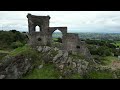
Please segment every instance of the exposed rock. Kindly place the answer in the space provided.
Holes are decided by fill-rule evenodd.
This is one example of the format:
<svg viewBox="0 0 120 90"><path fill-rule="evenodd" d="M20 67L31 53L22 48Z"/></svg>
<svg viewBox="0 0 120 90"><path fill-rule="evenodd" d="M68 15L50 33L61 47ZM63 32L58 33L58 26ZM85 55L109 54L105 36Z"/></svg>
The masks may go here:
<svg viewBox="0 0 120 90"><path fill-rule="evenodd" d="M43 52L48 52L51 48L47 46L44 46L43 49L42 53Z"/></svg>
<svg viewBox="0 0 120 90"><path fill-rule="evenodd" d="M68 57L68 52L66 51L64 51L63 58L64 58Z"/></svg>
<svg viewBox="0 0 120 90"><path fill-rule="evenodd" d="M0 79L4 79L5 77L5 75L0 75Z"/></svg>
<svg viewBox="0 0 120 90"><path fill-rule="evenodd" d="M58 51L59 50L56 46L54 49L54 51Z"/></svg>
<svg viewBox="0 0 120 90"><path fill-rule="evenodd" d="M68 52L66 50L63 55L63 60L62 58L61 63L66 63L66 62L68 58Z"/></svg>
<svg viewBox="0 0 120 90"><path fill-rule="evenodd" d="M38 68L39 69L43 68L43 65L39 65Z"/></svg>
<svg viewBox="0 0 120 90"><path fill-rule="evenodd" d="M21 56L11 57L13 58L9 57L10 58L7 57L0 67L0 75L4 75L5 77L5 79L17 79L22 77L22 75L26 73L33 68L32 64L33 64L29 58L25 58L24 56L20 55Z"/></svg>
<svg viewBox="0 0 120 90"><path fill-rule="evenodd" d="M77 66L75 62L72 62L73 66L73 68L77 68L75 67Z"/></svg>
<svg viewBox="0 0 120 90"><path fill-rule="evenodd" d="M61 65L59 67L62 71L64 67L64 65Z"/></svg>
<svg viewBox="0 0 120 90"><path fill-rule="evenodd" d="M67 63L69 67L70 63L72 63L72 58L70 57L68 57L68 59L66 63Z"/></svg>
<svg viewBox="0 0 120 90"><path fill-rule="evenodd" d="M73 73L77 73L82 74L88 71L86 70L89 69L88 64L89 66L89 62L85 60L77 59L71 56L70 56L68 52L63 50L57 50L56 48L56 51L58 51L57 54L51 54L54 53L55 49L47 46L39 46L38 48L37 46L37 51L42 52L38 54L43 54L39 56L41 57L41 61L42 59L45 63L48 62L52 62L61 73L66 76L67 75L69 75ZM6 59L5 57L1 65L0 66L0 76L1 74L0 78L3 79L1 78L8 79L16 79L20 78L29 71L33 69L34 65L33 67L33 61L35 61L31 58L30 57L28 58L22 55L18 55L20 56L11 57L7 56ZM41 65L37 66L37 68L41 69L43 66L44 65Z"/></svg>
<svg viewBox="0 0 120 90"><path fill-rule="evenodd" d="M60 76L59 79L62 79L64 77Z"/></svg>
<svg viewBox="0 0 120 90"><path fill-rule="evenodd" d="M53 62L56 62L61 56L62 58L63 53L62 50L59 50L57 55L53 58Z"/></svg>
<svg viewBox="0 0 120 90"><path fill-rule="evenodd" d="M37 50L40 52L41 52L43 48L40 46L39 46Z"/></svg>

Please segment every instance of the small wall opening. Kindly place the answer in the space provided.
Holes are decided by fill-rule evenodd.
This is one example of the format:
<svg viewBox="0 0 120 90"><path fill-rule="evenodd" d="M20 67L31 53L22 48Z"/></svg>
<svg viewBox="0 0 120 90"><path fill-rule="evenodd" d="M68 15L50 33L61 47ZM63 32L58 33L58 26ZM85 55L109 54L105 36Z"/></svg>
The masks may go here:
<svg viewBox="0 0 120 90"><path fill-rule="evenodd" d="M76 46L76 48L80 49L80 46Z"/></svg>
<svg viewBox="0 0 120 90"><path fill-rule="evenodd" d="M39 38L38 37L38 41L41 41L43 39Z"/></svg>
<svg viewBox="0 0 120 90"><path fill-rule="evenodd" d="M35 27L35 32L40 32L41 30L42 29L38 26Z"/></svg>

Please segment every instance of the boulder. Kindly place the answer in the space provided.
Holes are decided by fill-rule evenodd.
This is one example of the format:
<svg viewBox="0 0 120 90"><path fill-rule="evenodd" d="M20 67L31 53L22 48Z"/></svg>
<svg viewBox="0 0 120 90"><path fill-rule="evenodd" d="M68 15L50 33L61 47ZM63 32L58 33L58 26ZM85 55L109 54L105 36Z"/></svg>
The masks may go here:
<svg viewBox="0 0 120 90"><path fill-rule="evenodd" d="M55 61L59 60L60 56L61 58L63 54L62 50L59 50L57 55L53 58L53 62L57 62Z"/></svg>
<svg viewBox="0 0 120 90"><path fill-rule="evenodd" d="M4 75L5 79L17 79L22 77L22 75L26 73L33 68L33 65L31 64L33 64L30 58L27 58L21 55L19 56L17 56L10 58L7 57L0 67L0 75L2 79Z"/></svg>
<svg viewBox="0 0 120 90"><path fill-rule="evenodd" d="M63 70L64 66L63 64L58 67L60 68L58 69Z"/></svg>
<svg viewBox="0 0 120 90"><path fill-rule="evenodd" d="M0 75L0 79L4 79L5 77L5 75Z"/></svg>
<svg viewBox="0 0 120 90"><path fill-rule="evenodd" d="M40 46L36 49L40 52L42 52L42 49L44 49Z"/></svg>
<svg viewBox="0 0 120 90"><path fill-rule="evenodd" d="M43 52L47 52L51 50L51 48L47 46L44 46L43 49L42 53Z"/></svg>
<svg viewBox="0 0 120 90"><path fill-rule="evenodd" d="M43 68L43 65L39 65L38 68L39 69Z"/></svg>

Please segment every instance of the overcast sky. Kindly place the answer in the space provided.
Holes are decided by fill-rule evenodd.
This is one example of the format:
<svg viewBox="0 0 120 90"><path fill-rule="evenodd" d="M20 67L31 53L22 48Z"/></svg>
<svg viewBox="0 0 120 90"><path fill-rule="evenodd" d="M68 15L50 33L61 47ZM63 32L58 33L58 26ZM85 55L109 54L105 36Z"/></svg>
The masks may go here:
<svg viewBox="0 0 120 90"><path fill-rule="evenodd" d="M63 26L67 26L68 28L68 32L109 32L120 33L120 11L0 11L0 29L7 30L15 29L21 31L28 31L28 23L26 15L29 13L33 14L34 15L46 15L50 15L51 19L50 20L50 26L52 27Z"/></svg>

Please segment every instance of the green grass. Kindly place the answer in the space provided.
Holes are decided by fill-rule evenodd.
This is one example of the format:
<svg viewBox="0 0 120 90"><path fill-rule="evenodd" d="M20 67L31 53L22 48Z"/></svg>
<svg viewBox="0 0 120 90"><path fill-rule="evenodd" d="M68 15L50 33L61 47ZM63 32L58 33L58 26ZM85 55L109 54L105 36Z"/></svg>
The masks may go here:
<svg viewBox="0 0 120 90"><path fill-rule="evenodd" d="M85 59L84 55L80 54L82 53L77 53L75 54L69 53L70 57L74 58L75 59Z"/></svg>
<svg viewBox="0 0 120 90"><path fill-rule="evenodd" d="M91 72L88 74L86 79L113 79L113 74L109 72L101 71L102 72L98 71L95 71Z"/></svg>
<svg viewBox="0 0 120 90"><path fill-rule="evenodd" d="M31 72L22 78L23 79L59 79L60 76L60 72L56 70L55 71L54 65L50 64L46 64L42 67L44 68L38 69L36 68Z"/></svg>
<svg viewBox="0 0 120 90"><path fill-rule="evenodd" d="M44 67L40 69L36 68L32 71L22 78L23 79L59 79L59 78L61 74L60 72L55 69L53 64L45 64L45 66L42 66ZM80 75L76 73L77 74L71 74L71 75L64 78L65 79L83 79Z"/></svg>
<svg viewBox="0 0 120 90"><path fill-rule="evenodd" d="M120 48L120 41L116 41L116 46L119 46Z"/></svg>
<svg viewBox="0 0 120 90"><path fill-rule="evenodd" d="M10 51L0 50L0 53L4 53L8 54L9 52Z"/></svg>
<svg viewBox="0 0 120 90"><path fill-rule="evenodd" d="M76 73L77 74L72 74L69 76L65 77L65 79L83 79L80 74Z"/></svg>
<svg viewBox="0 0 120 90"><path fill-rule="evenodd" d="M7 53L6 53L0 53L0 62L3 60L1 59L7 55Z"/></svg>
<svg viewBox="0 0 120 90"><path fill-rule="evenodd" d="M116 41L115 43L112 43L113 45L118 46L120 47L120 41Z"/></svg>
<svg viewBox="0 0 120 90"><path fill-rule="evenodd" d="M108 65L111 64L114 61L118 60L118 58L114 56L106 56L106 57L101 57L101 56L93 55L94 58L95 58L95 61L100 64L102 65ZM96 59L95 57L97 57ZM97 59L97 58L99 58Z"/></svg>
<svg viewBox="0 0 120 90"><path fill-rule="evenodd" d="M26 45L22 47L19 47L15 49L8 54L11 56L15 56L25 52L29 52L31 48L29 47L31 46Z"/></svg>
<svg viewBox="0 0 120 90"><path fill-rule="evenodd" d="M10 51L0 50L0 60L1 62L2 58L6 56L9 52Z"/></svg>
<svg viewBox="0 0 120 90"><path fill-rule="evenodd" d="M113 56L108 56L103 58L106 59L102 62L107 65L108 65L112 63L112 61L114 61L118 60L118 58Z"/></svg>

